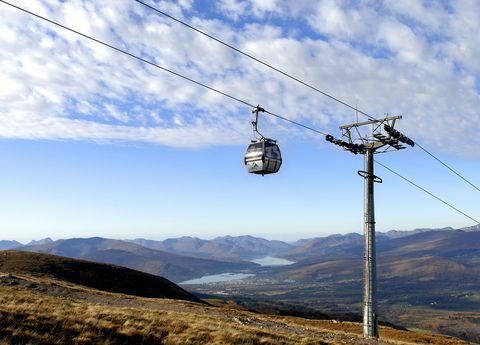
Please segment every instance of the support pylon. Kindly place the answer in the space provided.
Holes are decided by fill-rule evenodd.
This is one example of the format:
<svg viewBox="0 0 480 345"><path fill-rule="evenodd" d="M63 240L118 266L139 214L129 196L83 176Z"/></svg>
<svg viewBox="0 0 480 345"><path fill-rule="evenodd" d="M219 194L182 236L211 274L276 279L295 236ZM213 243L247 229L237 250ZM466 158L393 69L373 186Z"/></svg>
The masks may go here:
<svg viewBox="0 0 480 345"><path fill-rule="evenodd" d="M366 149L365 154L365 175L364 179L365 189L364 212L364 236L365 240L364 259L364 281L363 304L363 336L369 338L373 337L378 338L377 301L376 294L377 290L376 273L375 223L374 202L374 161L373 157L374 153L374 149Z"/></svg>
<svg viewBox="0 0 480 345"><path fill-rule="evenodd" d="M376 255L375 232L374 191L374 182L381 183L381 179L374 175L374 154L379 152L383 153L393 150L401 150L406 148L403 144L414 146L414 142L403 134L394 129L395 121L402 118L400 116L394 116L381 119L374 119L367 121L341 126L342 135L342 139L336 139L330 135L326 135L326 140L343 148L355 154L363 154L365 158L365 170L357 172L364 178L365 191L364 214L364 236L365 240L364 263L364 272L363 279L364 283L363 294L363 334L365 338L378 338L377 280L376 277ZM371 127L367 133L362 134L362 129Z"/></svg>

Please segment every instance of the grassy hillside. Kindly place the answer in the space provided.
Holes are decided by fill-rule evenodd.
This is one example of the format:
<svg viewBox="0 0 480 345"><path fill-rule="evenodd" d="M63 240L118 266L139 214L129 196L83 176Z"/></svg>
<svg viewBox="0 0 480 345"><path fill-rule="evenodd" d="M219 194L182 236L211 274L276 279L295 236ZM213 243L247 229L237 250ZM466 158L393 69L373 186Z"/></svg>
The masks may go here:
<svg viewBox="0 0 480 345"><path fill-rule="evenodd" d="M24 274L35 276L52 278L100 290L146 297L167 298L201 302L201 300L175 284L164 278L122 267L80 260L75 260L52 255L17 251L1 251L0 256L0 271L15 274Z"/></svg>
<svg viewBox="0 0 480 345"><path fill-rule="evenodd" d="M373 344L361 337L361 325L357 323L308 319L260 314L226 307L214 307L198 303L165 299L147 298L104 292L83 287L58 279L36 275L7 273L3 270L0 280L0 344L158 344L183 345L187 344L278 345L319 344ZM466 343L453 338L381 327L380 331L381 337L377 344L424 344L461 345Z"/></svg>
<svg viewBox="0 0 480 345"><path fill-rule="evenodd" d="M296 245L296 250L287 249L299 262L286 266L249 268L242 263L190 258L147 248L131 243L97 238L64 240L35 247L46 251L86 257L90 259L132 267L159 274L166 273L176 277L229 271L231 267L242 268L257 276L241 281L223 282L188 287L198 293L221 296L236 302L224 304L229 307L240 304L245 308L252 308L270 313L278 313L285 316L339 315L352 314L352 318L341 318L346 321L357 321L361 312L362 290L362 264L363 238L357 234L336 235L321 239L303 240ZM427 231L422 229L412 234L389 237L385 235L378 243L378 279L379 317L382 322L398 325L408 328L417 328L445 334L480 343L480 298L478 293L480 286L480 232L474 232L445 230L441 231ZM164 241L172 248L182 245L182 250L191 250L200 244L198 239L185 238L178 241ZM246 242L236 237L232 247L214 246L215 251L226 251L248 242L253 238L245 237ZM313 309L307 315L304 311L305 306ZM298 304L291 312L287 309ZM62 279L66 276L56 276Z"/></svg>

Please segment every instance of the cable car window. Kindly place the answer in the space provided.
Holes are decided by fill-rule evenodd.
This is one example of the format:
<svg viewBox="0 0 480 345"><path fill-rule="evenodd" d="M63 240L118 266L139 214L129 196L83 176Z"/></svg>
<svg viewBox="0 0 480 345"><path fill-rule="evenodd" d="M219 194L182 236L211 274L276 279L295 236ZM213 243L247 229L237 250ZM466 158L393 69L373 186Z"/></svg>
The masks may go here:
<svg viewBox="0 0 480 345"><path fill-rule="evenodd" d="M271 147L277 147L277 146L274 142L266 141L265 146L266 148Z"/></svg>
<svg viewBox="0 0 480 345"><path fill-rule="evenodd" d="M274 147L276 148L274 149L277 155L277 159L281 159L281 153L278 147Z"/></svg>
<svg viewBox="0 0 480 345"><path fill-rule="evenodd" d="M276 159L278 159L278 154L277 150L273 147L272 146L270 153L271 158Z"/></svg>
<svg viewBox="0 0 480 345"><path fill-rule="evenodd" d="M272 145L265 147L265 153L268 158L272 158L277 159L276 154L274 150L274 146L270 146Z"/></svg>
<svg viewBox="0 0 480 345"><path fill-rule="evenodd" d="M254 143L256 144L251 144L248 149L248 152L261 152L263 147L263 144L261 143Z"/></svg>

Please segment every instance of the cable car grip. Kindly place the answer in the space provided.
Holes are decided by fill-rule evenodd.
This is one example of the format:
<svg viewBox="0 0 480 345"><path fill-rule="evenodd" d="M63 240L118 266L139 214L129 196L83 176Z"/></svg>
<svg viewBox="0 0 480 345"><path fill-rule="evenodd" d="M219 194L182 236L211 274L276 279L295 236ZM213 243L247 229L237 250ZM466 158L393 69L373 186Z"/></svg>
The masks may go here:
<svg viewBox="0 0 480 345"><path fill-rule="evenodd" d="M258 115L258 112L265 112L265 109L261 107L258 104L252 111L252 113L257 113Z"/></svg>
<svg viewBox="0 0 480 345"><path fill-rule="evenodd" d="M360 170L356 172L358 173L357 174L365 179L370 177L370 175L372 175L374 184L375 183L383 183L383 180L379 177L375 175L373 175L365 171Z"/></svg>

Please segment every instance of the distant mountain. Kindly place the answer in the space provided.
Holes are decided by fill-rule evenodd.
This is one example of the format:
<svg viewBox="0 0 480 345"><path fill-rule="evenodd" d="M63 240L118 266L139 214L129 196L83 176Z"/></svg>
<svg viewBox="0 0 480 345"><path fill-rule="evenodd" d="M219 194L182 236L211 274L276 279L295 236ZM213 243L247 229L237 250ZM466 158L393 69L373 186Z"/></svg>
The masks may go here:
<svg viewBox="0 0 480 345"><path fill-rule="evenodd" d="M54 241L49 237L46 238L38 240L33 240L26 244L27 246L34 245L39 245L51 243Z"/></svg>
<svg viewBox="0 0 480 345"><path fill-rule="evenodd" d="M17 241L0 240L0 250L5 250L17 248L23 246L23 244Z"/></svg>
<svg viewBox="0 0 480 345"><path fill-rule="evenodd" d="M451 231L455 230L454 228L450 227L447 227L443 228L420 228L412 230L405 231L403 230L392 230L379 234L382 234L391 239L414 235L420 233L434 231Z"/></svg>
<svg viewBox="0 0 480 345"><path fill-rule="evenodd" d="M451 231L432 231L419 233L406 237L396 238L378 243L377 249L378 255L407 257L420 256L438 256L448 258L455 258L470 261L476 258L480 258L480 232L476 231L467 232L460 230L455 230Z"/></svg>
<svg viewBox="0 0 480 345"><path fill-rule="evenodd" d="M292 245L278 240L269 240L246 235L248 236L226 236L220 237L210 240L205 240L194 237L183 237L161 241L156 241L141 239L129 240L131 242L153 249L160 250L183 255L195 256L207 258L243 260L275 255L281 252L292 248Z"/></svg>
<svg viewBox="0 0 480 345"><path fill-rule="evenodd" d="M477 267L480 260L480 231L445 230L418 232L411 235L388 239L383 239L377 242L377 259L379 276L387 279L402 278L416 279L425 281L439 279L454 281L458 280L480 282L480 271ZM276 268L278 275L291 279L307 280L332 278L339 279L360 279L363 271L362 262L364 244L362 235L340 235L312 240L301 246L285 254L286 257L296 258L298 262L294 265Z"/></svg>
<svg viewBox="0 0 480 345"><path fill-rule="evenodd" d="M209 241L203 240L196 237L183 236L185 237L167 239L163 241L158 241L139 238L140 239L128 240L125 241L138 244L148 248L180 254L198 254L199 248Z"/></svg>
<svg viewBox="0 0 480 345"><path fill-rule="evenodd" d="M230 236L226 236L222 237L218 237L210 241L202 247L202 250L217 256L227 252L227 255L234 257L247 258L256 258L268 255L275 255L281 251L291 248L291 245L281 241L275 240L268 240L261 238L250 236L238 236L234 237Z"/></svg>
<svg viewBox="0 0 480 345"><path fill-rule="evenodd" d="M311 258L328 257L346 257L358 255L358 248L363 242L363 235L356 233L344 234L346 235L338 234L332 235L325 237L314 238L309 240L303 240L299 241L300 245L295 246L294 248L280 253L281 258L282 257L288 258L295 261L304 260ZM357 250L352 251L352 247Z"/></svg>
<svg viewBox="0 0 480 345"><path fill-rule="evenodd" d="M95 237L93 238L79 238L64 240L60 240L45 244L28 246L22 247L21 250L35 252L45 253L80 259L86 259L101 262L115 264L127 267L141 271L163 276L174 281L178 282L202 276L208 274L213 274L227 272L236 272L247 269L256 267L254 263L240 262L230 262L217 260L187 257L162 251L144 247L140 245L123 241Z"/></svg>
<svg viewBox="0 0 480 345"><path fill-rule="evenodd" d="M381 256L377 258L377 264L378 278L382 281L405 279L405 282L426 282L437 281L440 283L450 283L460 281L465 284L472 282L478 284L480 283L480 270L476 265L464 263L458 260L432 256L413 257L409 258L389 257L383 257ZM314 263L309 263L287 266L276 272L274 276L286 279L291 279L300 282L305 282L334 280L338 281L353 280L361 281L363 272L363 261L359 258L350 258L346 259L331 259Z"/></svg>
<svg viewBox="0 0 480 345"><path fill-rule="evenodd" d="M122 267L81 260L72 259L46 254L17 251L3 251L0 256L0 264L2 272L18 274L29 274L34 276L49 277L105 291L145 297L165 298L201 302L200 299L165 278Z"/></svg>
<svg viewBox="0 0 480 345"><path fill-rule="evenodd" d="M466 232L476 231L480 231L480 224L478 224L473 226L467 227L465 227L458 229Z"/></svg>
<svg viewBox="0 0 480 345"><path fill-rule="evenodd" d="M323 260L327 258L346 258L363 256L364 240L363 234L355 233L338 234L310 239L302 239L293 244L293 248L279 253L279 256L287 258L296 261L302 261L306 260L313 261ZM407 252L413 250L412 244L416 242L418 247L424 246L429 247L424 241L428 242L430 237L447 238L447 244L450 238L456 238L461 237L468 241L471 239L475 240L480 233L480 226L471 227L459 230L455 230L451 227L435 229L423 228L407 231L392 230L387 232L376 232L377 251L389 251L394 247L398 250L391 255L408 255ZM457 251L471 245L475 248L475 244L458 243L459 248L448 250L448 246L441 251ZM432 248L432 250L423 250L425 255L435 255L440 248ZM459 235L459 231L462 233L468 232L472 234L463 237ZM424 236L421 234L430 234Z"/></svg>
<svg viewBox="0 0 480 345"><path fill-rule="evenodd" d="M121 265L146 272L161 275L178 282L195 278L208 274L254 271L259 267L247 261L266 256L285 258L297 263L288 269L334 260L362 258L364 249L364 236L358 233L350 233L300 240L293 244L250 236L225 236L207 240L191 237L174 238L161 241L142 239L123 241L100 238L72 239L53 241L49 238L43 239L21 248L23 250L40 252ZM464 265L480 261L480 225L457 230L451 228L431 229L417 229L410 231L391 230L385 233L380 232L376 234L378 256L409 258L425 256L439 257L456 260ZM3 249L19 248L20 243L13 241L2 241ZM280 267L276 271L284 269Z"/></svg>

